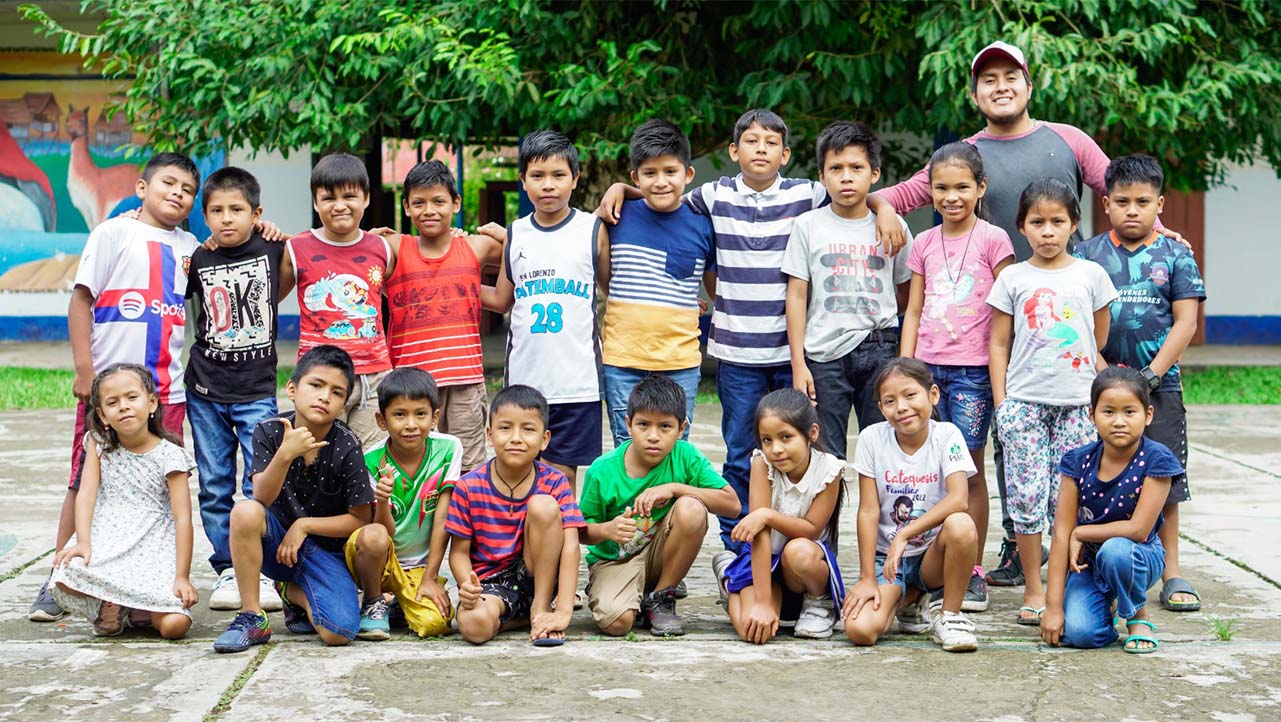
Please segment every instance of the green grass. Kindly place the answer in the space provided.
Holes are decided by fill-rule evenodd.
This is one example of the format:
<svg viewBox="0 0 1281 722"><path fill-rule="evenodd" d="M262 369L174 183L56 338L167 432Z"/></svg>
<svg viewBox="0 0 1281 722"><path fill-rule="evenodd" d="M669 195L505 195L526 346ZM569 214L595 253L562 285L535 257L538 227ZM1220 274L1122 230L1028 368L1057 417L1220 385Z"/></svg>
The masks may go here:
<svg viewBox="0 0 1281 722"><path fill-rule="evenodd" d="M0 410L64 408L76 405L76 400L71 391L75 376L73 371L36 369L16 367L0 367Z"/></svg>
<svg viewBox="0 0 1281 722"><path fill-rule="evenodd" d="M1183 373L1184 397L1185 404L1281 404L1281 367L1263 367L1247 366L1237 367L1214 366L1201 369L1189 369Z"/></svg>
<svg viewBox="0 0 1281 722"><path fill-rule="evenodd" d="M1270 405L1281 404L1281 367L1244 366L1240 367L1214 366L1201 369L1188 369L1183 374L1185 403L1189 405L1214 404L1255 404ZM71 407L76 402L70 391L75 376L72 371L37 369L18 367L0 367L0 410L27 410ZM697 404L719 404L714 378L708 377L701 381L696 399ZM502 371L489 371L486 375L486 387L491 394L502 387ZM293 370L293 366L279 366L277 372L277 386L283 388Z"/></svg>
<svg viewBox="0 0 1281 722"><path fill-rule="evenodd" d="M1231 641L1239 629L1238 621L1234 619L1226 619L1218 617L1209 617L1211 631L1219 641Z"/></svg>

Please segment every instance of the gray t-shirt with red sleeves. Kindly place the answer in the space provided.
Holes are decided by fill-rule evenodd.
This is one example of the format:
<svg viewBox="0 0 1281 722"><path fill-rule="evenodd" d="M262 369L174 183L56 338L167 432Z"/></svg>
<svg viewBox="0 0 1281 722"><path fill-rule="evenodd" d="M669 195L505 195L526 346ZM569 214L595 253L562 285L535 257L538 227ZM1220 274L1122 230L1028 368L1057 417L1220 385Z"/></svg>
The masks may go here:
<svg viewBox="0 0 1281 722"><path fill-rule="evenodd" d="M1022 192L1032 181L1047 177L1062 181L1080 198L1085 185L1101 195L1107 194L1103 176L1110 160L1093 139L1078 128L1066 124L1037 121L1032 131L1016 136L993 136L985 130L964 139L977 147L983 160L989 184L984 200L992 223L1006 231L1012 241L1017 261L1024 261L1032 256L1031 248L1016 224L1018 204ZM900 215L932 203L927 166L905 181L878 192L879 196L886 198ZM1073 244L1082 241L1078 231L1072 238Z"/></svg>

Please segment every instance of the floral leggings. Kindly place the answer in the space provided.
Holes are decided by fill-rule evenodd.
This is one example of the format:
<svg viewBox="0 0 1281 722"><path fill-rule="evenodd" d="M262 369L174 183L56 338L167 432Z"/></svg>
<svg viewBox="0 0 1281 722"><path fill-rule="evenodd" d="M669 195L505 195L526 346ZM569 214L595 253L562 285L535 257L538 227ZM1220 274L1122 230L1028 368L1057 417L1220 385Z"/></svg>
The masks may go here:
<svg viewBox="0 0 1281 722"><path fill-rule="evenodd" d="M1055 406L1007 399L996 409L995 418L998 436L1003 447L1009 513L1017 534L1035 534L1045 532L1052 528L1059 490L1059 461L1065 453L1094 441L1098 436L1087 406Z"/></svg>

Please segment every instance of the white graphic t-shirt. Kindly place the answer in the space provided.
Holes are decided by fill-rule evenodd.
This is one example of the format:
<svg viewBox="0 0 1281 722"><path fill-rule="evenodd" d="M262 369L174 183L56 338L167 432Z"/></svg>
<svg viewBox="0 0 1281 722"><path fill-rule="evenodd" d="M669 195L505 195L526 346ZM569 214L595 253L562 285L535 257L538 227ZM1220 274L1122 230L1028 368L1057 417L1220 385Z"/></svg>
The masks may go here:
<svg viewBox="0 0 1281 722"><path fill-rule="evenodd" d="M1024 262L1009 266L996 280L987 301L991 306L1013 317L1011 348L1006 377L1007 398L1054 406L1080 406L1088 403L1099 351L1094 335L1094 312L1109 305L1118 294L1105 270L1093 261L1075 259L1071 265L1060 269L1046 270Z"/></svg>
<svg viewBox="0 0 1281 722"><path fill-rule="evenodd" d="M888 422L879 422L860 432L853 467L859 475L872 477L876 482L881 513L878 525L877 552L887 553L891 543L901 529L924 514L946 495L946 476L962 470L969 478L977 473L962 434L952 423L930 420L928 441L914 454L906 454L898 443L894 429ZM911 539L904 552L905 557L922 555L938 535L939 526Z"/></svg>

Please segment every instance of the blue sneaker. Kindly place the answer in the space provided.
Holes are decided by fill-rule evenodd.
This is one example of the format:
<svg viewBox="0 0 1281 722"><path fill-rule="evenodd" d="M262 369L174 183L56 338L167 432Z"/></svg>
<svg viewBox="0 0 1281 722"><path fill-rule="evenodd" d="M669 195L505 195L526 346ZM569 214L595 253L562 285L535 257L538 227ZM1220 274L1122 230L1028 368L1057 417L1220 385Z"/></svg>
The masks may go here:
<svg viewBox="0 0 1281 722"><path fill-rule="evenodd" d="M276 585L281 601L286 629L292 634L316 634L314 627L304 610L290 601L287 595L287 583L279 581Z"/></svg>
<svg viewBox="0 0 1281 722"><path fill-rule="evenodd" d="M265 614L258 612L239 612L225 631L215 639L213 646L215 651L221 653L231 653L244 651L257 644L262 644L270 640L271 634L269 622Z"/></svg>
<svg viewBox="0 0 1281 722"><path fill-rule="evenodd" d="M383 641L390 638L390 626L388 618L388 603L383 596L379 595L365 605L361 610L361 614L359 630L356 636L359 639L371 641Z"/></svg>

